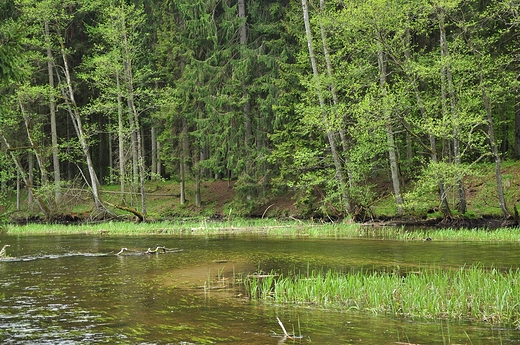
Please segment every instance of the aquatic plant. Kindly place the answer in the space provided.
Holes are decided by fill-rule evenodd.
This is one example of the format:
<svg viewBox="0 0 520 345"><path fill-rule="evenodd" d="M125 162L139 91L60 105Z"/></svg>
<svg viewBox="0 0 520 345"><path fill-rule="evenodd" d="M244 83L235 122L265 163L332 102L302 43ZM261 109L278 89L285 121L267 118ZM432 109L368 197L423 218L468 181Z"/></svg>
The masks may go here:
<svg viewBox="0 0 520 345"><path fill-rule="evenodd" d="M157 234L162 235L205 236L217 234L248 233L263 234L273 236L307 236L316 237L327 236L358 237L360 226L355 224L347 225L331 224L325 224L292 220L285 221L266 219L246 219L227 221L217 221L209 220L205 219L193 219L162 222L145 222L141 223L119 222L89 223L78 225L52 224L9 225L6 230L9 234L29 234L33 235L44 234L94 234L127 235Z"/></svg>
<svg viewBox="0 0 520 345"><path fill-rule="evenodd" d="M109 222L77 225L45 224L7 225L4 232L11 234L23 234L38 235L59 234L126 235L165 235L188 236L210 236L214 235L247 233L278 237L345 238L371 238L409 241L430 239L434 241L478 241L501 242L520 242L519 228L502 228L491 230L479 228L471 229L456 229L452 228L440 229L434 229L428 228L416 230L410 230L404 227L387 226L379 227L365 226L353 223L320 223L290 219L283 221L272 219L240 219L229 221L217 221L205 219L181 219L176 221L132 223L126 222Z"/></svg>
<svg viewBox="0 0 520 345"><path fill-rule="evenodd" d="M511 270L486 269L476 266L457 269L427 268L411 272L402 272L398 271L390 273L370 272L345 273L337 271L316 271L283 275L250 276L245 282L250 298L278 304L284 303L335 309L369 311L376 314L383 313L408 318L477 321L520 328L520 269Z"/></svg>

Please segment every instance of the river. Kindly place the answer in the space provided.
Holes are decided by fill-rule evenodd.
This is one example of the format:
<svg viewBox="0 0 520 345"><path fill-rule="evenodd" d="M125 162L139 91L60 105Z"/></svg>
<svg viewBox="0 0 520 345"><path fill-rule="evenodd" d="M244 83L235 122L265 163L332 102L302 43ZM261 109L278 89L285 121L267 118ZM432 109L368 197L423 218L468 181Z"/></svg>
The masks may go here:
<svg viewBox="0 0 520 345"><path fill-rule="evenodd" d="M520 268L520 244L422 241L394 241L363 238L353 239L269 238L264 235L222 235L205 237L76 235L56 236L0 236L0 245L9 244L8 257L0 260L0 343L8 344L310 344L520 344L520 330L500 329L484 324L436 322L405 319L356 311L339 312L310 307L275 305L249 300L239 282L248 274L273 271L282 272L324 268L345 270L374 269L380 270L407 269L423 266L457 267L476 264L501 268ZM153 249L163 245L168 252L157 254L142 254L149 248ZM299 336L294 339L285 339L277 318L281 321L289 333ZM129 248L123 255L114 255L123 247Z"/></svg>

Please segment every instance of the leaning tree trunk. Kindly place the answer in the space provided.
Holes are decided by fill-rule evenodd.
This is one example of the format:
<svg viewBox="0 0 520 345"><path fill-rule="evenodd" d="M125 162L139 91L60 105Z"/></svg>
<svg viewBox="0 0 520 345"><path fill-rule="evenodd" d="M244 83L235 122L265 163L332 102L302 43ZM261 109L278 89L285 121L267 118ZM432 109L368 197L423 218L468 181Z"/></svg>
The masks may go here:
<svg viewBox="0 0 520 345"><path fill-rule="evenodd" d="M327 72L328 76L330 79L330 89L332 96L333 104L336 109L339 104L335 85L333 77L333 73L332 64L330 57L327 41L326 31L324 25L320 19L320 29L322 41L323 51L325 59ZM340 136L343 151L345 155L345 160L347 168L346 172L347 174L348 185L352 187L353 181L351 172L348 168L348 163L351 161L347 155L349 145L347 137L345 130L342 128L338 131ZM321 15L323 15L325 4L325 0L320 0L320 9Z"/></svg>
<svg viewBox="0 0 520 345"><path fill-rule="evenodd" d="M347 193L340 159L336 146L333 132L330 127L330 125L325 112L325 105L319 82L319 75L313 47L307 0L302 0L303 14L309 55L316 85L316 90L322 114L323 119L326 129L326 133L331 151L335 167L335 176L343 198L344 207L347 214L352 214L352 209L350 199Z"/></svg>
<svg viewBox="0 0 520 345"><path fill-rule="evenodd" d="M92 194L96 209L100 210L101 209L106 210L99 196L99 183L91 157L87 140L83 127L81 116L75 100L69 68L64 44L61 40L61 52L64 65L63 70L65 74L67 87L67 93L66 97L70 107L69 112L72 121L82 150L85 157L91 184Z"/></svg>

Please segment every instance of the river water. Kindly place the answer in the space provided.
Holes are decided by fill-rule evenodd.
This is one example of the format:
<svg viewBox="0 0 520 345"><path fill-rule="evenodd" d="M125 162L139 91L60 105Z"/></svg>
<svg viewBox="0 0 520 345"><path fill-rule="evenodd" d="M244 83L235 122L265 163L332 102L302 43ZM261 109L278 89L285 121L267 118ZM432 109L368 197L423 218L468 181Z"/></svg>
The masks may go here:
<svg viewBox="0 0 520 345"><path fill-rule="evenodd" d="M426 265L453 267L476 264L501 268L520 268L520 244L418 241L395 241L371 239L349 239L271 238L252 234L246 235L203 237L74 235L58 236L0 236L0 245L9 244L8 257L0 261L0 344L297 344L520 344L520 330L500 329L483 324L418 321L354 311L338 312L315 308L275 305L249 301L238 283L248 274L275 271L279 272L327 268L354 271L360 269L412 269ZM284 339L277 318L281 321L289 333L299 335L297 339ZM147 255L141 253L161 245L168 249L166 253ZM121 256L115 255L123 246L129 249Z"/></svg>

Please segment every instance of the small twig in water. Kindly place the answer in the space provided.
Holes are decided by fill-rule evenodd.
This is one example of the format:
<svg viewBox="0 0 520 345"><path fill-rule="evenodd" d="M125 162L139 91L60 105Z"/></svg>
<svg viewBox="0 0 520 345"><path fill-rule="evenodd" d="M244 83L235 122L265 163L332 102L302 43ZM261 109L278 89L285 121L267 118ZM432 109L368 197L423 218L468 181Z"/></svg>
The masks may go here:
<svg viewBox="0 0 520 345"><path fill-rule="evenodd" d="M277 320L284 333L284 336L290 339L293 339L293 337L288 334L283 324L279 318L277 316Z"/></svg>
<svg viewBox="0 0 520 345"><path fill-rule="evenodd" d="M116 254L117 256L118 254L118 256L122 254L123 252L129 250L125 247L121 248L121 250L117 253Z"/></svg>
<svg viewBox="0 0 520 345"><path fill-rule="evenodd" d="M0 251L0 257L4 257L6 253L6 249L11 246L7 244L8 245L4 245L2 249Z"/></svg>

